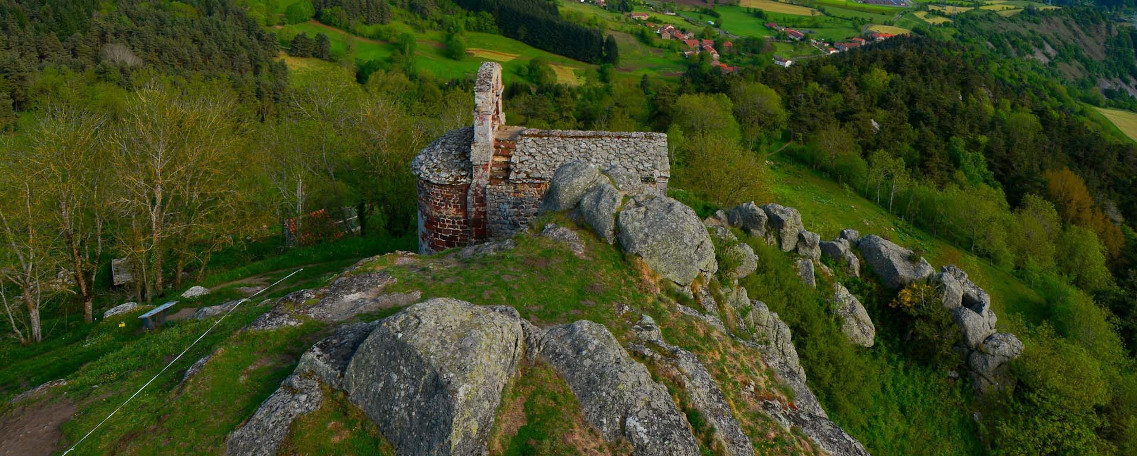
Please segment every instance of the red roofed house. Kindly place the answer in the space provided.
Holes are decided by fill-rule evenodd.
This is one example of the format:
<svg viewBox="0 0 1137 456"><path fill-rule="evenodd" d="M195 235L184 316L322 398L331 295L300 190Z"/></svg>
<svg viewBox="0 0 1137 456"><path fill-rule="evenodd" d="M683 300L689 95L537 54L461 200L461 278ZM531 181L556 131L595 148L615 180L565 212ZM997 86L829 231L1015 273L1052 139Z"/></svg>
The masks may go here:
<svg viewBox="0 0 1137 456"><path fill-rule="evenodd" d="M801 32L794 29L785 29L785 31L790 38L794 40L801 40L804 38L804 34Z"/></svg>
<svg viewBox="0 0 1137 456"><path fill-rule="evenodd" d="M858 37L855 37L850 40L851 41L857 43L858 45L862 45L866 43L866 40L862 38Z"/></svg>
<svg viewBox="0 0 1137 456"><path fill-rule="evenodd" d="M687 39L683 41L689 48L695 49L699 48L700 44L698 40L688 39Z"/></svg>
<svg viewBox="0 0 1137 456"><path fill-rule="evenodd" d="M638 13L634 12L630 15L633 19L638 20L645 20L651 15L648 13Z"/></svg>
<svg viewBox="0 0 1137 456"><path fill-rule="evenodd" d="M737 67L733 67L722 63L715 63L714 66L718 67L724 73L731 73L737 70Z"/></svg>
<svg viewBox="0 0 1137 456"><path fill-rule="evenodd" d="M731 52L732 48L732 43L733 42L727 41L722 44L723 52L723 53L727 53Z"/></svg>

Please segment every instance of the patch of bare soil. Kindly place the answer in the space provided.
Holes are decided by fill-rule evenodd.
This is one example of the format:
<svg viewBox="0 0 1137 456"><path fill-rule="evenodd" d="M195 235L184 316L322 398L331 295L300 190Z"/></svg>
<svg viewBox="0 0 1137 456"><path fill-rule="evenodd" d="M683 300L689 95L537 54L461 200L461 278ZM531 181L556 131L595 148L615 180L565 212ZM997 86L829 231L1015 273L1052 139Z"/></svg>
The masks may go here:
<svg viewBox="0 0 1137 456"><path fill-rule="evenodd" d="M173 314L167 316L166 321L178 321L187 319L191 317L199 308L184 308Z"/></svg>
<svg viewBox="0 0 1137 456"><path fill-rule="evenodd" d="M60 426L74 415L77 409L74 401L65 398L57 400L47 399L18 406L0 418L0 456L29 456L50 455L60 450L60 440L62 436Z"/></svg>

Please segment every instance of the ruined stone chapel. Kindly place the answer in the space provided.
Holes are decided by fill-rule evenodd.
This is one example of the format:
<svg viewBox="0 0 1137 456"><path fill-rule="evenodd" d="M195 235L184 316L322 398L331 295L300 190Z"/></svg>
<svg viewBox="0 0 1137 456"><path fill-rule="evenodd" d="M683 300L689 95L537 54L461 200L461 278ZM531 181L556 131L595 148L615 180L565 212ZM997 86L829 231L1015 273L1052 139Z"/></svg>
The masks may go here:
<svg viewBox="0 0 1137 456"><path fill-rule="evenodd" d="M474 125L448 132L422 150L413 161L412 170L417 177L419 249L421 253L431 253L494 239L506 238L525 228L536 215L553 174L561 164L575 160L593 163L613 177L621 190L631 195L665 195L670 174L666 134L661 133L558 130L545 130L506 125L502 102L503 85L500 64L485 61L476 76Z"/></svg>

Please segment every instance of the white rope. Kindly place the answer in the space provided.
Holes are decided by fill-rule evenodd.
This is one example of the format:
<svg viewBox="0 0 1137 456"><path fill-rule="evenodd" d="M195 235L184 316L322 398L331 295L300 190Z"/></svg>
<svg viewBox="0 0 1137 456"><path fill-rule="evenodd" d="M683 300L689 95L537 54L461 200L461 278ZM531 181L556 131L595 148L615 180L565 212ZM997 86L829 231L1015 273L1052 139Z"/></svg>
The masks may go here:
<svg viewBox="0 0 1137 456"><path fill-rule="evenodd" d="M78 441L66 451L62 455L67 455L117 413L137 396L163 373L175 363L183 356L195 345L207 335L238 307L246 301L281 283L296 274L302 271L302 267L281 279L263 288L252 295L242 299L234 305L219 319L155 375L125 401L100 422Z"/></svg>

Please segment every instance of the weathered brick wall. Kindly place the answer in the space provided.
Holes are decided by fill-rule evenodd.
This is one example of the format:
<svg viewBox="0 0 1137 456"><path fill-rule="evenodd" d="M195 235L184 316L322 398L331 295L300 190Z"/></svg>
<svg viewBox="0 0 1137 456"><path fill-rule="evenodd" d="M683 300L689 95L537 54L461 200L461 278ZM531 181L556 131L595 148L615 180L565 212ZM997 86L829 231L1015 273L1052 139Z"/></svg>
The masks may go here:
<svg viewBox="0 0 1137 456"><path fill-rule="evenodd" d="M516 149L511 156L509 181L518 182L548 182L558 167L564 163L573 160L583 160L595 164L605 171L614 168L628 180L619 183L624 191L633 194L658 194L665 193L670 174L666 135L659 133L637 132L615 132L525 129L516 138Z"/></svg>
<svg viewBox="0 0 1137 456"><path fill-rule="evenodd" d="M419 178L418 190L420 253L428 254L470 244L473 239L468 216L467 203L469 184L436 184ZM485 238L484 232L481 239Z"/></svg>

